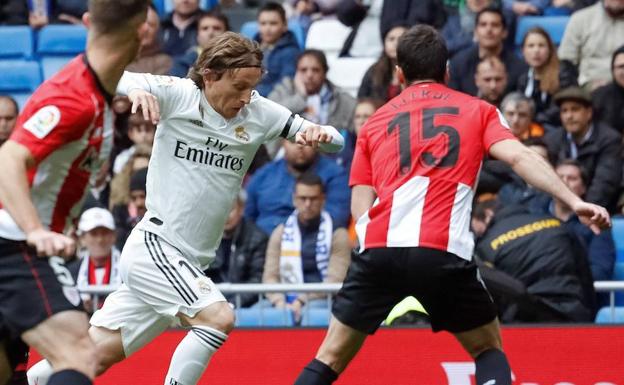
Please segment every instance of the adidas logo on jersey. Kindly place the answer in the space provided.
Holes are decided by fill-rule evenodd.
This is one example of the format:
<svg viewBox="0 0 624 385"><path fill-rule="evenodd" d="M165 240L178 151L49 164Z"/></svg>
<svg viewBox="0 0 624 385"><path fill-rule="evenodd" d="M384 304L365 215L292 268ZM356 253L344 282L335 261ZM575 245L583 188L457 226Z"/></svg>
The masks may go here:
<svg viewBox="0 0 624 385"><path fill-rule="evenodd" d="M201 128L203 128L203 122L201 120L189 119L187 120L192 124Z"/></svg>

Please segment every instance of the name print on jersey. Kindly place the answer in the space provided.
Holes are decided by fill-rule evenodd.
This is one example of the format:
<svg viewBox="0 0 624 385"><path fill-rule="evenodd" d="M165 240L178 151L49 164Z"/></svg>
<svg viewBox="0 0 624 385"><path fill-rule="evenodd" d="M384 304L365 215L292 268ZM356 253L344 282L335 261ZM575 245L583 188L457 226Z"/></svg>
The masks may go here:
<svg viewBox="0 0 624 385"><path fill-rule="evenodd" d="M192 147L187 143L181 140L176 140L176 145L174 151L175 158L183 159L188 161L231 170L234 171L239 171L243 168L244 160L242 157L238 157L231 154L227 154L228 144L223 142L216 138L208 137L205 149Z"/></svg>

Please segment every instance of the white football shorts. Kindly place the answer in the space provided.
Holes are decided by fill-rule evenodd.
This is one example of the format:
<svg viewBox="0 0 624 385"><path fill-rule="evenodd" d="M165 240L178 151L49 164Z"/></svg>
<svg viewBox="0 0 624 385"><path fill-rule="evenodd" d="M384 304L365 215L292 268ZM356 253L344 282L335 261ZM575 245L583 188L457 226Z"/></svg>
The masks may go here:
<svg viewBox="0 0 624 385"><path fill-rule="evenodd" d="M214 303L226 300L216 286L201 270L198 264L186 258L174 247L156 235L139 229L134 229L128 238L122 252L120 260L120 274L124 283L114 292L107 297L102 308L94 313L90 321L91 325L112 330L120 330L125 354L127 358L177 321L176 315L180 313L193 317L201 310Z"/></svg>

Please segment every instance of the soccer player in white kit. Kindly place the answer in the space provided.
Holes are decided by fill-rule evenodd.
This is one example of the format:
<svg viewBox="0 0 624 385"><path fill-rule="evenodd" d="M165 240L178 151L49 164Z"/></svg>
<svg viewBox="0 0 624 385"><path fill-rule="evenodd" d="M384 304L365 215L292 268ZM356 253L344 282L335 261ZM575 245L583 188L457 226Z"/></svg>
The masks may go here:
<svg viewBox="0 0 624 385"><path fill-rule="evenodd" d="M315 125L253 91L262 76L262 54L257 44L234 33L226 33L212 40L211 46L204 50L186 79L146 74L124 73L117 92L128 95L133 104L133 113L140 106L146 118L159 121L147 178L147 213L128 238L121 255L120 270L124 284L107 298L102 309L92 316L90 334L97 346L99 355L98 374L135 352L165 330L177 319L191 329L173 354L164 385L193 385L197 383L212 356L225 341L234 324L234 312L212 281L202 272L214 258L228 214L240 188L242 180L259 146L268 141L281 137L329 152L342 150L345 141L334 127ZM30 384L45 385L50 366L43 361L33 367L28 373Z"/></svg>

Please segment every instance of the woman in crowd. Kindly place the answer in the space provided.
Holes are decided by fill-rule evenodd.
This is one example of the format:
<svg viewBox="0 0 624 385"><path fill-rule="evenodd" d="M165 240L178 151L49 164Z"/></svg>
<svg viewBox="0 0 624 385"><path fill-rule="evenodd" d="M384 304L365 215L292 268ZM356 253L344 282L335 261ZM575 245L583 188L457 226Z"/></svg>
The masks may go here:
<svg viewBox="0 0 624 385"><path fill-rule="evenodd" d="M522 53L525 61L529 67L529 71L518 78L517 90L533 100L536 108L535 121L543 125L545 124L559 126L559 116L558 109L552 102L552 97L559 89L559 61L557 55L556 48L548 33L540 27L533 27L527 31L522 42Z"/></svg>

